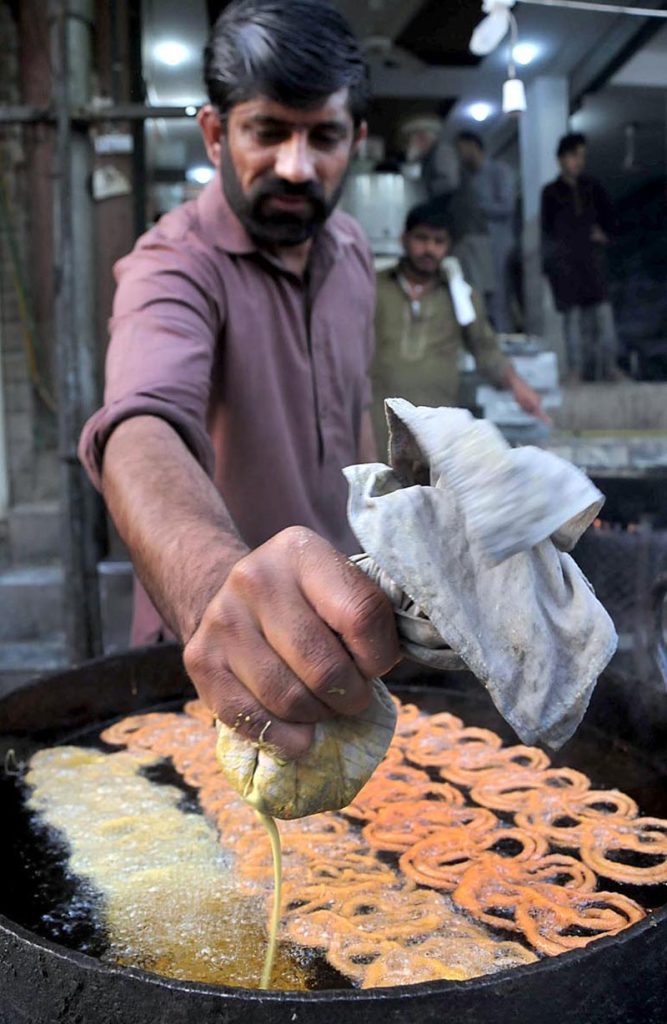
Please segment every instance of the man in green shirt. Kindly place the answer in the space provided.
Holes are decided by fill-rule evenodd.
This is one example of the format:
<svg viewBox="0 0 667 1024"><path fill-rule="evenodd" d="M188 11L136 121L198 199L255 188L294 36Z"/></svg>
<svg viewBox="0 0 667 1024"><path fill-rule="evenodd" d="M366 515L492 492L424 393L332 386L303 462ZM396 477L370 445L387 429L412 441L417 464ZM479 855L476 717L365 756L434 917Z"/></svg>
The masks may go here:
<svg viewBox="0 0 667 1024"><path fill-rule="evenodd" d="M383 443L387 435L382 401L387 397L402 397L417 405L434 406L456 406L458 402L459 377L458 362L462 346L473 354L478 369L493 385L510 390L523 410L546 421L539 395L518 374L499 348L495 335L486 317L481 299L464 281L457 260L447 259L452 241L443 214L435 204L427 203L414 208L408 215L402 240L404 254L398 264L377 274L376 347L372 376L374 393L373 419L377 437Z"/></svg>

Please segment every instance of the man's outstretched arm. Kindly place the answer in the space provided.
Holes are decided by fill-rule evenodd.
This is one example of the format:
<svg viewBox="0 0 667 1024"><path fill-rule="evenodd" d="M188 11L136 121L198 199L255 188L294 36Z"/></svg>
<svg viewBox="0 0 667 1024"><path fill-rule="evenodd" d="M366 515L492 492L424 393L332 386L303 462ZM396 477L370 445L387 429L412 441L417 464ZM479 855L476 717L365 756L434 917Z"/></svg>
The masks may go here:
<svg viewBox="0 0 667 1024"><path fill-rule="evenodd" d="M388 671L399 658L398 643L392 609L383 594L340 553L311 531L297 526L283 531L253 552L243 543L217 490L169 423L153 416L137 416L118 424L106 444L102 469L103 491L110 513L130 552L138 574L160 613L185 645L185 665L202 698L223 721L251 739L262 737L292 758L302 754L311 742L314 723L336 712L354 714L366 707L370 692L367 680Z"/></svg>

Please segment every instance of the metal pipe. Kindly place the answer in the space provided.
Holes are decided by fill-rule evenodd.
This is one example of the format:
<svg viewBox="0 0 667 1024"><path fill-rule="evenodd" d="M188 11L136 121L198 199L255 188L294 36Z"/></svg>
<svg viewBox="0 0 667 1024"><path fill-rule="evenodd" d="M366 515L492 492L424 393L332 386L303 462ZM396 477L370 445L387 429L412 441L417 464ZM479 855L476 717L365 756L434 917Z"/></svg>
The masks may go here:
<svg viewBox="0 0 667 1024"><path fill-rule="evenodd" d="M146 210L147 200L146 177L146 152L145 119L137 119L132 126L133 145L132 150L132 171L133 189L132 193L135 235L140 236L146 229ZM130 99L137 103L145 102L146 92L143 74L142 51L142 0L135 0L129 6L129 59Z"/></svg>
<svg viewBox="0 0 667 1024"><path fill-rule="evenodd" d="M107 122L128 121L144 121L150 119L189 119L193 117L194 106L152 106L139 103L129 103L106 106L73 106L69 112L71 121L76 125L82 126ZM43 107L14 105L0 107L0 125L10 125L32 123L56 124L56 113L52 107Z"/></svg>
<svg viewBox="0 0 667 1024"><path fill-rule="evenodd" d="M56 131L53 184L54 218L54 264L55 290L54 325L58 396L58 430L61 485L60 492L64 562L66 642L70 661L75 664L101 652L101 627L95 537L97 499L78 461L76 451L80 429L95 400L94 347L94 308L92 266L92 198L90 194L91 152L87 132L74 132L71 111L72 102L83 103L88 97L91 57L91 13L89 0L50 0L52 43L53 108Z"/></svg>
<svg viewBox="0 0 667 1024"><path fill-rule="evenodd" d="M644 17L651 17L667 19L667 10L634 7L612 4L589 2L589 0L518 0L521 4L579 10L603 13L628 15Z"/></svg>

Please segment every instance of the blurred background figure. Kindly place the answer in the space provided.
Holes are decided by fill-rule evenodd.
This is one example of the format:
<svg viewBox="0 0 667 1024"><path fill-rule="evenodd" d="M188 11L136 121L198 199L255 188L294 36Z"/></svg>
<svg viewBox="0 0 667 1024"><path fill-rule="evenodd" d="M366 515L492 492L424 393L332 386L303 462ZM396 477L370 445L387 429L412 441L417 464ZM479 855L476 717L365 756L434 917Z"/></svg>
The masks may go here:
<svg viewBox="0 0 667 1024"><path fill-rule="evenodd" d="M386 397L403 397L417 405L438 406L457 406L459 391L459 355L464 347L474 356L479 371L496 387L509 389L521 408L533 415L544 418L539 396L517 373L500 349L477 292L466 282L457 259L450 256L451 235L446 218L437 202L428 202L412 209L408 215L402 240L404 254L397 264L379 273L377 278L376 349L372 378L374 397L373 418L381 456L388 437L382 404Z"/></svg>
<svg viewBox="0 0 667 1024"><path fill-rule="evenodd" d="M608 193L596 179L585 174L586 158L586 137L580 133L569 133L561 138L556 152L561 172L557 179L544 187L542 194L542 229L544 270L551 284L556 307L563 315L568 381L575 382L582 380L613 380L623 377L617 366L617 340L613 310L609 299L606 251L615 226L613 207Z"/></svg>
<svg viewBox="0 0 667 1024"><path fill-rule="evenodd" d="M486 219L493 263L494 286L489 298L489 313L496 331L510 333L514 326L511 310L511 293L509 260L515 244L516 185L513 170L503 161L491 158L486 154L483 141L479 135L470 131L462 131L457 136L457 147L464 174L470 176L470 183L480 209Z"/></svg>
<svg viewBox="0 0 667 1024"><path fill-rule="evenodd" d="M495 277L488 223L475 191L471 172L463 165L456 147L446 136L444 125L438 118L423 117L413 119L404 126L407 143L407 162L419 160L421 164L421 179L427 196L446 217L449 227L453 255L461 261L466 278L488 305L492 299L495 283Z"/></svg>

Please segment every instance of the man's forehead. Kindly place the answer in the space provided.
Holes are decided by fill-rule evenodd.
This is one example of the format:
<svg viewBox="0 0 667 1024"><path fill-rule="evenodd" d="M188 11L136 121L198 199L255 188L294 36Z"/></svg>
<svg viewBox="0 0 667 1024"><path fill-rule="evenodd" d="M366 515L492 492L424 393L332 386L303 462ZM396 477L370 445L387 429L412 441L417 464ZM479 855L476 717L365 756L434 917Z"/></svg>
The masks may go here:
<svg viewBox="0 0 667 1024"><path fill-rule="evenodd" d="M441 227L437 227L425 224L420 225L415 225L409 233L416 234L427 234L434 237L439 241L445 241L448 237L448 232L447 228Z"/></svg>
<svg viewBox="0 0 667 1024"><path fill-rule="evenodd" d="M352 123L352 117L348 108L349 90L344 88L326 97L320 105L306 109L301 109L283 104L267 96L259 95L232 107L230 117L246 119L256 118L282 122L298 126L310 126L326 122Z"/></svg>

